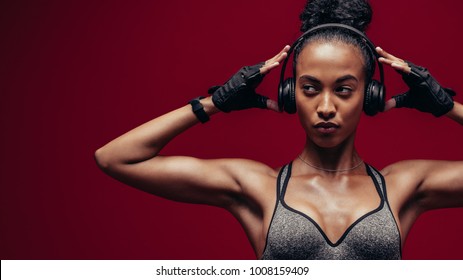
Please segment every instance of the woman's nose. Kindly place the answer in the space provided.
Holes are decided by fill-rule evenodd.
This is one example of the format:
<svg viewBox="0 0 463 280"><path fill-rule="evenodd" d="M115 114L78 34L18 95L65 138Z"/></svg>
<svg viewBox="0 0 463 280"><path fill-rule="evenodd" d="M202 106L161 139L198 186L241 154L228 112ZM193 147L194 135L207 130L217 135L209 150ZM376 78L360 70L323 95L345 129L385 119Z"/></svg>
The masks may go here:
<svg viewBox="0 0 463 280"><path fill-rule="evenodd" d="M331 93L327 92L323 92L325 93L322 93L320 103L319 103L317 108L317 112L320 118L325 119L330 119L334 117L336 113L336 108L333 102Z"/></svg>

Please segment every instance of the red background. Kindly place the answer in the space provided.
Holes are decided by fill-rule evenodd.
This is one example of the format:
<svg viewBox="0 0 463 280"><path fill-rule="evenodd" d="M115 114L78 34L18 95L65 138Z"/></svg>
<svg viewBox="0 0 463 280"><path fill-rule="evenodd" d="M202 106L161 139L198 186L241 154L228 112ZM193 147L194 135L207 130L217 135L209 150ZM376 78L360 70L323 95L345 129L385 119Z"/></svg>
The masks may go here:
<svg viewBox="0 0 463 280"><path fill-rule="evenodd" d="M17 1L0 2L0 188L0 259L253 259L254 255L241 227L227 211L211 207L170 202L130 188L108 177L99 170L93 160L93 151L115 137L152 118L183 105L193 97L204 94L209 86L223 82L242 65L256 63L272 56L299 36L298 15L306 1L246 0L220 1L207 0L197 1ZM373 0L374 18L368 34L374 42L396 55L426 66L442 84L451 86L460 93L455 99L462 103L463 90L461 82L461 14L463 2L451 0L431 1ZM239 157L255 159L276 167L288 162L302 149L304 138L296 117L256 109L243 112L215 115L208 124L194 128L174 140L162 153L191 155L204 158ZM364 159L379 168L399 160L416 158L462 160L463 127L445 118L438 118L403 108L371 118L364 115L358 132L357 147ZM420 217L410 234L404 252L406 259L463 259L463 208L430 212ZM402 92L406 88L397 74L387 68L386 81L389 96ZM267 76L259 91L276 99L278 71Z"/></svg>

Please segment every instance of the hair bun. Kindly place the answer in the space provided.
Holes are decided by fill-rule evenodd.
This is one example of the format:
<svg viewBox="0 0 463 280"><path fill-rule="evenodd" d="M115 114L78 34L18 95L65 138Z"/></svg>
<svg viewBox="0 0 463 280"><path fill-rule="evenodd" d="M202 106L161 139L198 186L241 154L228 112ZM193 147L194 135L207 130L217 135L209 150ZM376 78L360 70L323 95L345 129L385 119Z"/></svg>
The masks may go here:
<svg viewBox="0 0 463 280"><path fill-rule="evenodd" d="M372 10L370 5L367 0L308 0L303 11L300 15L300 19L302 22L301 31L304 32L318 25L329 23L338 23L351 26L363 32L366 30L372 18Z"/></svg>

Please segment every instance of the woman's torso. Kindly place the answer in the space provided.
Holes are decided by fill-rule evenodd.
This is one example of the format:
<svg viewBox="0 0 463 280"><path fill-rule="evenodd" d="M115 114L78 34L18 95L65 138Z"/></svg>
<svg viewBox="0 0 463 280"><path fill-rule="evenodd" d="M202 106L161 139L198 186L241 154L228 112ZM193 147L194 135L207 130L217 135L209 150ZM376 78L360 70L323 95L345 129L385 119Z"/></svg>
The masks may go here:
<svg viewBox="0 0 463 280"><path fill-rule="evenodd" d="M293 172L294 168L291 164L280 169L278 179L275 175L258 182L267 182L265 186L250 194L251 199L247 202L258 206L240 207L240 210L232 212L242 224L258 258L311 259L343 258L352 259L362 258L373 259L400 258L402 244L410 227L414 220L406 221L405 231L398 216L404 201L401 197L400 188L392 188L392 202L390 196L389 179L373 168L366 165L360 175L341 176L341 180L324 179L320 176L306 176Z"/></svg>
<svg viewBox="0 0 463 280"><path fill-rule="evenodd" d="M263 259L400 259L401 253L401 242L399 230L389 206L384 181L380 173L368 166L366 168L372 184L356 178L359 190L369 193L368 188L376 192L377 199L371 199L375 204L367 203L366 208L358 207L362 202L362 198L344 204L341 199L336 205L325 205L332 210L327 211L332 218L323 217L317 209L311 209L298 202L297 195L293 195L292 201L286 199L286 194L292 190L289 182L291 178L291 163L282 169L278 179L277 188L276 203L273 216L268 229L265 248L261 257ZM304 187L315 189L320 187L313 180ZM315 201L316 197L306 200L308 204L316 205L321 203L309 203ZM349 203L359 204L352 207L352 211L346 211L345 207L349 208ZM344 184L346 189L351 188L347 182L336 188L342 188ZM311 195L320 190L311 190ZM292 185L298 184L298 179ZM332 224L339 224L332 228ZM331 188L325 184L325 188Z"/></svg>

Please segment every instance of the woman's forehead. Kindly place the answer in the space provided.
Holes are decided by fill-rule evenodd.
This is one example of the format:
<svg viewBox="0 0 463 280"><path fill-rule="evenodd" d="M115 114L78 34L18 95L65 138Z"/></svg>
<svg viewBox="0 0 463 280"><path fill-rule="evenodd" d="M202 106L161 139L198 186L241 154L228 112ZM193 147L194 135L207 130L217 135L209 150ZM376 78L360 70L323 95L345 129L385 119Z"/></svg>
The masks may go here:
<svg viewBox="0 0 463 280"><path fill-rule="evenodd" d="M360 50L357 46L338 41L314 41L316 42L311 42L304 46L299 55L297 59L297 63L303 63L312 60L317 59L334 60L332 59L341 60L345 60L353 63L357 63L364 64L364 60L362 54Z"/></svg>
<svg viewBox="0 0 463 280"><path fill-rule="evenodd" d="M296 70L298 74L302 74L308 72L316 73L329 71L332 72L353 72L350 74L360 75L365 73L365 65L363 57L360 51L356 46L340 42L309 42L301 51L297 59L296 66Z"/></svg>

